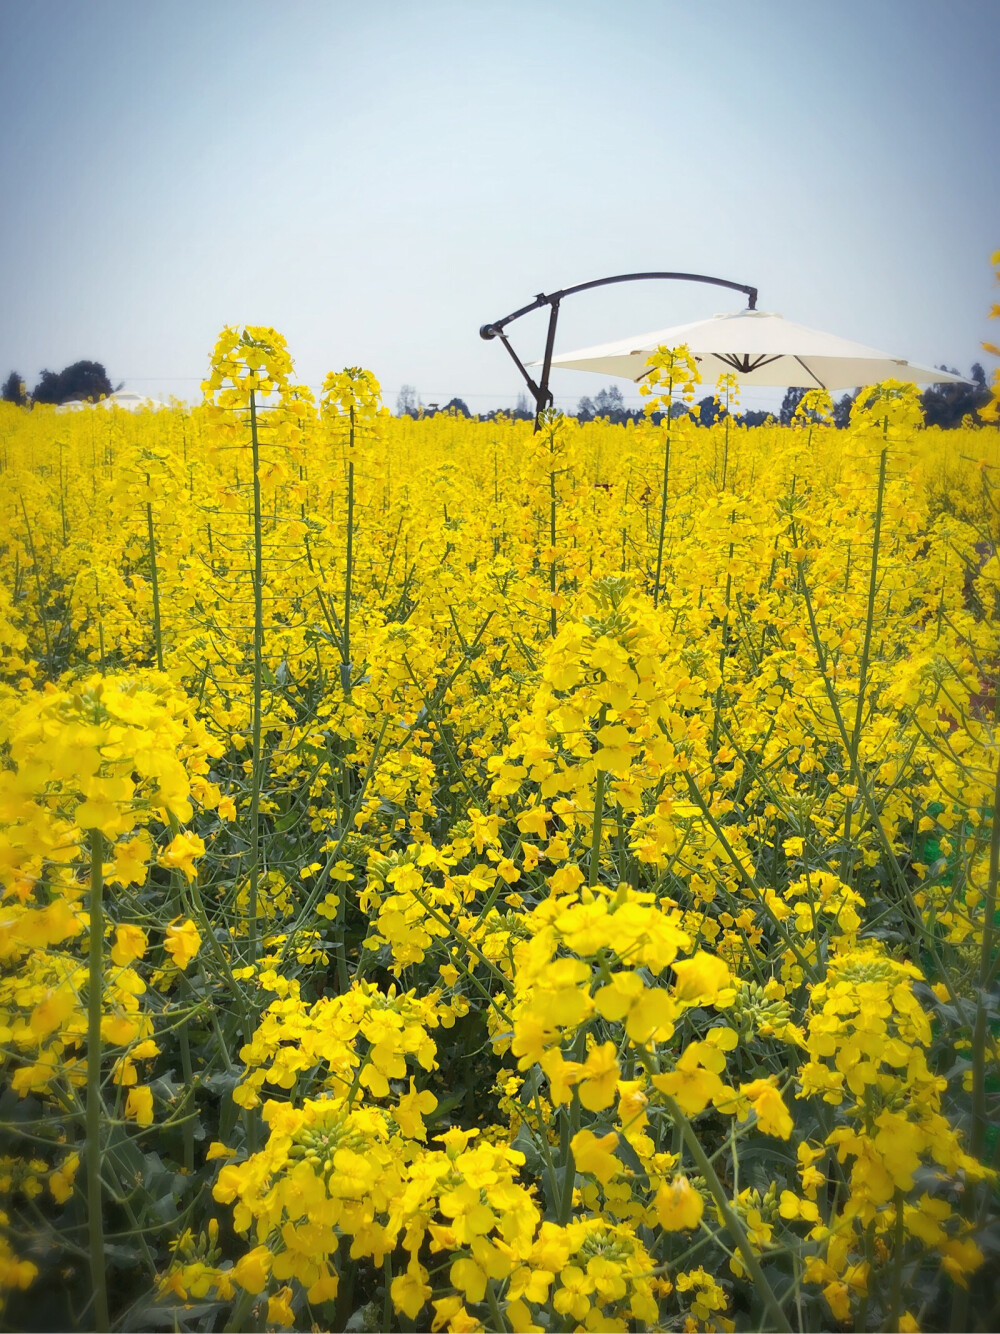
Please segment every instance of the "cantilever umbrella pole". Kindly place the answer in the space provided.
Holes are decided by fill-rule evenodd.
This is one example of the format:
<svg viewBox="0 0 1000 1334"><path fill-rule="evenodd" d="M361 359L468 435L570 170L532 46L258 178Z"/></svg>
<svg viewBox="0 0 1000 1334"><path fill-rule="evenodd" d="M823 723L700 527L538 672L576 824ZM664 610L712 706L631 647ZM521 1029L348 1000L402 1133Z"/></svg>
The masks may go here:
<svg viewBox="0 0 1000 1334"><path fill-rule="evenodd" d="M743 292L748 295L748 309L756 310L757 288L705 275L676 272L648 272L613 276L580 284L549 294L539 294L534 301L499 320L481 326L480 335L485 341L499 337L518 369L534 398L536 406L534 429L538 430L541 412L552 403L553 397L549 387L549 382L559 310L562 299L579 292L607 285L640 280L676 280L706 283ZM537 385L511 345L505 332L506 326L544 305L549 305L550 313L541 375Z"/></svg>

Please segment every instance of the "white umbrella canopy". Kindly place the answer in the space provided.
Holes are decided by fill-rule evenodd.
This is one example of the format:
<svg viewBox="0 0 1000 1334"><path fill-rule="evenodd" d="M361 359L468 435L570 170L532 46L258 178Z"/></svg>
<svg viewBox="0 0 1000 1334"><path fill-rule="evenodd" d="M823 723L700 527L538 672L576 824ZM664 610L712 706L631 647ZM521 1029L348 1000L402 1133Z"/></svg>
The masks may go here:
<svg viewBox="0 0 1000 1334"><path fill-rule="evenodd" d="M829 390L849 389L895 379L920 385L964 382L960 376L915 364L840 337L812 330L771 313L745 309L699 321L553 356L551 367L586 371L640 382L648 372L647 359L659 345L671 348L686 344L695 358L704 384L713 387L721 373L733 373L742 386L823 388Z"/></svg>

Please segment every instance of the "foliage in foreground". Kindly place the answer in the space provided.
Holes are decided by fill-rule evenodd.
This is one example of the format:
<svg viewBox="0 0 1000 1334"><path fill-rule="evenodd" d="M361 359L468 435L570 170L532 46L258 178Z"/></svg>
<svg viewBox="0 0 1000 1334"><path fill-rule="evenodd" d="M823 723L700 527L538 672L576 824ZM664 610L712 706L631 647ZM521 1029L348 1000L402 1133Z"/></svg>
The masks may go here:
<svg viewBox="0 0 1000 1334"><path fill-rule="evenodd" d="M923 430L914 390L890 384L860 398L846 432L823 422L829 406L812 396L793 427L587 424L392 420L364 371L329 376L318 412L273 330L224 331L201 410L61 415L1 406L0 673L0 1038L3 1063L0 1279L9 1328L651 1329L990 1329L996 1322L996 693L999 578L996 429ZM691 379L684 356L663 354L652 389L670 396Z"/></svg>

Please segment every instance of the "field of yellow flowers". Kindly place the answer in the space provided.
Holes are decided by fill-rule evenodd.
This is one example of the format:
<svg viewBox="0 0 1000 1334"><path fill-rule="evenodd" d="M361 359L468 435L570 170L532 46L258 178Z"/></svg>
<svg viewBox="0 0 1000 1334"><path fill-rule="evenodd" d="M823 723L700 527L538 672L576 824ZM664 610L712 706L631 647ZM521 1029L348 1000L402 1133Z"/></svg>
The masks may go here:
<svg viewBox="0 0 1000 1334"><path fill-rule="evenodd" d="M201 408L141 413L0 408L0 1321L13 1330L993 1330L998 1314L997 680L1000 669L1000 435L995 426L924 430L915 389L888 383L860 396L848 430L834 430L823 394L808 395L793 426L591 423L392 419L367 371L331 373L316 404L272 329L222 334ZM692 377L684 353L661 353L649 402L683 395Z"/></svg>

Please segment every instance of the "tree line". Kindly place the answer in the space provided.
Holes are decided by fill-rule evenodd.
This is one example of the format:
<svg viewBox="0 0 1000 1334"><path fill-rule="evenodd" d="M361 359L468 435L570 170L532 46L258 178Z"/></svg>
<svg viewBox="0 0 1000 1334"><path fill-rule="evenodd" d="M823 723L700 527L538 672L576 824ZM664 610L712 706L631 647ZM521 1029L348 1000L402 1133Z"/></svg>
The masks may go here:
<svg viewBox="0 0 1000 1334"><path fill-rule="evenodd" d="M957 429L968 415L977 424L982 424L979 411L992 399L983 367L977 363L972 366L968 381L957 384L946 383L929 386L920 396L926 425ZM615 425L644 420L645 415L641 408L628 409L620 388L611 384L592 397L584 396L579 401L574 416L582 423L604 418ZM463 399L455 397L442 407L435 403L424 405L413 385L403 385L397 397L396 416L432 416L439 412L450 412L467 417L473 416ZM769 421L790 424L801 401L807 391L803 388L788 388L777 414L762 410L748 410L731 414L733 420L747 426L757 426ZM711 425L726 418L728 411L713 395L707 395L689 407L677 402L671 410L672 417L687 416L703 425ZM518 420L531 420L536 414L526 395L521 393L514 409L495 409L480 415L479 420L493 420L501 416ZM857 391L843 395L834 402L833 423L839 428L847 427ZM663 415L657 412L652 419L658 423Z"/></svg>
<svg viewBox="0 0 1000 1334"><path fill-rule="evenodd" d="M944 383L928 386L919 397L926 424L946 428L959 428L967 416L977 425L983 424L979 413L992 399L983 367L976 362L972 367L967 381L962 383ZM800 388L786 390L779 414L781 425L790 423L801 400L807 391ZM834 405L834 424L839 427L847 427L856 392L843 395ZM937 368L959 376L958 370L941 365Z"/></svg>
<svg viewBox="0 0 1000 1334"><path fill-rule="evenodd" d="M57 373L47 369L42 371L36 388L29 394L23 379L17 371L12 371L5 381L0 395L4 401L24 406L34 403L59 405L74 400L94 401L115 392L102 363L81 359Z"/></svg>
<svg viewBox="0 0 1000 1334"><path fill-rule="evenodd" d="M20 374L13 370L4 382L0 398L23 407L35 403L59 405L74 400L94 401L115 392L103 364L81 359L57 373L44 369L35 388L30 395ZM966 416L981 425L979 411L992 399L982 365L973 364L967 383L930 385L920 397L926 423L948 428L959 427ZM627 409L621 389L611 384L592 397L582 396L573 415L582 423L602 418L616 424L645 419L641 409ZM437 403L423 404L414 386L406 384L398 391L396 416L433 416L441 412L467 417L473 416L465 400L455 396L442 406ZM712 395L707 395L690 407L675 403L672 415L687 415L705 426L724 419L728 410ZM514 410L494 409L480 416L480 420L493 420L500 416L521 420L532 420L535 412L526 395L520 393ZM789 425L806 390L801 388L787 389L776 418L782 425ZM834 425L846 428L856 394L846 393L834 403ZM774 414L759 409L732 414L734 420L751 427L775 420Z"/></svg>

